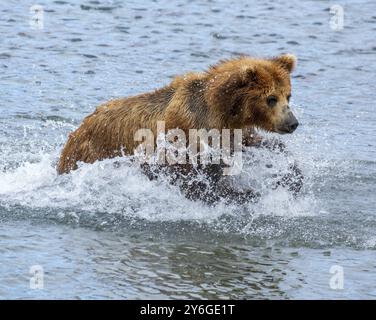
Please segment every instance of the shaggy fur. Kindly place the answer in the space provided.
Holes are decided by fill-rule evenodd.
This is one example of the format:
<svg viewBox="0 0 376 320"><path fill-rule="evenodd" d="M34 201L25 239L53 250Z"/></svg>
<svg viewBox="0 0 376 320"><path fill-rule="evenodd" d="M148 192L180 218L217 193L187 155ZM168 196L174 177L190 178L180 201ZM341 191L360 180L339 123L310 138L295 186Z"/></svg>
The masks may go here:
<svg viewBox="0 0 376 320"><path fill-rule="evenodd" d="M187 135L190 128L199 129L243 129L244 145L250 145L254 143L254 128L261 128L268 131L282 133L280 128L284 121L289 108L288 101L291 93L290 74L296 63L296 58L289 54L270 59L259 59L246 56L234 59L221 61L204 72L200 73L191 73L177 77L167 86L150 93L146 93L135 96L113 100L99 106L94 113L85 118L80 127L70 135L61 155L57 169L60 174L65 173L77 168L77 161L92 163L98 160L119 156L123 154L132 154L139 142L134 142L134 135L137 130L143 128L151 129L156 136L156 121L165 121L167 130L177 128L184 130ZM276 96L278 103L272 108L267 105L267 98L271 95Z"/></svg>

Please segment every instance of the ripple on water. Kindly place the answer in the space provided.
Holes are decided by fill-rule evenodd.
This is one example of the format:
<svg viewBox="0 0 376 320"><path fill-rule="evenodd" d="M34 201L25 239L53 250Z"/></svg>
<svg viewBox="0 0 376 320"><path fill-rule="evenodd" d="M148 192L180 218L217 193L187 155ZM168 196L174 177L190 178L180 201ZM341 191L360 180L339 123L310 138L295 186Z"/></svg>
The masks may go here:
<svg viewBox="0 0 376 320"><path fill-rule="evenodd" d="M309 5L298 1L266 3L262 1L250 5L243 1L223 2L173 2L163 0L146 5L135 1L86 1L81 4L70 1L55 0L45 8L45 26L43 30L30 29L27 2L21 1L0 10L6 17L1 24L0 124L0 298L227 298L374 298L375 202L376 171L374 145L375 130L372 92L375 88L370 76L375 73L374 53L374 1L364 1L361 6L348 0L345 11L353 13L341 32L330 30L330 7L325 1ZM292 79L294 107L302 124L292 137L283 137L292 154L284 159L260 153L254 160L260 164L245 163L244 174L236 181L245 186L255 184L262 192L260 203L242 206L219 204L213 207L187 201L176 188L162 181L150 182L124 158L82 166L75 173L58 177L55 170L58 155L68 135L100 103L108 99L153 90L171 81L169 76L192 70L201 70L221 59L242 54L273 56L285 52L295 52L300 60ZM283 170L293 160L298 161L306 177L303 194L296 200L283 189L270 191L271 178L260 174L275 169ZM44 290L28 291L30 265L44 266L47 285ZM328 290L331 265L343 265L345 272L345 290ZM114 161L122 161L122 168L114 167Z"/></svg>

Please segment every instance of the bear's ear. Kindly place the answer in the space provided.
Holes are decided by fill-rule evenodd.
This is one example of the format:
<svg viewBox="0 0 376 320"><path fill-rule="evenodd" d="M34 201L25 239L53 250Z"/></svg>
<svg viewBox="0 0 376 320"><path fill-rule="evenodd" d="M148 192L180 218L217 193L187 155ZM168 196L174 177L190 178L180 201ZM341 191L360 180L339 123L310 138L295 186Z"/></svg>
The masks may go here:
<svg viewBox="0 0 376 320"><path fill-rule="evenodd" d="M290 73L294 70L296 66L297 60L296 56L292 54L285 54L272 59L270 60L272 61L288 71Z"/></svg>

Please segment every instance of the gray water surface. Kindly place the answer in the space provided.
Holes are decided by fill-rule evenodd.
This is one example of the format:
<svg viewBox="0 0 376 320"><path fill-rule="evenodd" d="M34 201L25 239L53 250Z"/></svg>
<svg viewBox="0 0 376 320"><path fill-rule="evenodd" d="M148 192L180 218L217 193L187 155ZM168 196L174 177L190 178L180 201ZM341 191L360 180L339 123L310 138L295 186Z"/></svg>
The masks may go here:
<svg viewBox="0 0 376 320"><path fill-rule="evenodd" d="M335 31L330 28L330 1L92 1L38 1L44 8L44 28L40 30L30 27L30 0L0 2L0 298L64 298L71 299L126 298L130 299L223 298L244 299L335 298L372 299L376 297L376 199L375 195L376 177L376 115L374 103L376 60L376 3L372 1L341 1L345 14L344 30ZM293 135L282 137L291 152L287 157L260 150L249 151L245 156L245 165L237 183L257 187L262 196L257 204L208 206L202 203L189 201L164 180L150 181L125 159L113 159L90 165L84 165L70 175L58 176L55 169L58 157L68 134L100 103L112 98L153 90L168 83L174 75L194 70L200 71L221 59L241 55L272 56L288 52L296 54L299 61L292 80L293 90L292 106L302 124ZM295 160L305 175L304 191L297 199L282 188L270 190L272 173L285 170ZM44 269L43 289L30 289L31 269L34 265ZM343 289L329 285L336 274L333 270L343 270Z"/></svg>

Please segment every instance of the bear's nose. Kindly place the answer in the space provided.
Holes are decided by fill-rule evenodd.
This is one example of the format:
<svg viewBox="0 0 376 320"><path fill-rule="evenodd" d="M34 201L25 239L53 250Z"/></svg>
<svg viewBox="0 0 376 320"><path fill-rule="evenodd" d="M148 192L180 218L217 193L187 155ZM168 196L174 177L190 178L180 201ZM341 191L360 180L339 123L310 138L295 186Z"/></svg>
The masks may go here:
<svg viewBox="0 0 376 320"><path fill-rule="evenodd" d="M285 128L288 133L291 133L295 131L299 124L298 120L297 119L291 111L287 114L287 118L285 122Z"/></svg>
<svg viewBox="0 0 376 320"><path fill-rule="evenodd" d="M294 122L288 126L289 130L291 133L294 132L299 125L300 124L296 121Z"/></svg>

